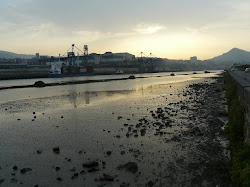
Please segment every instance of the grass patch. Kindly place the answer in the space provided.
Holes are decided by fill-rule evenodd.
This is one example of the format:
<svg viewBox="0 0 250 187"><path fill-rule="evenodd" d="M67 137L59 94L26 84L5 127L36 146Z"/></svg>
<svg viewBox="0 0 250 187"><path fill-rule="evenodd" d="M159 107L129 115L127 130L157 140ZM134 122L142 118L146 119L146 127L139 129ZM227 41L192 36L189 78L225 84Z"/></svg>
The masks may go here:
<svg viewBox="0 0 250 187"><path fill-rule="evenodd" d="M229 135L230 143L231 157L232 159L231 178L234 186L241 187L250 187L250 146L244 144L244 121L245 123L244 109L239 100L237 91L238 91L237 85L228 72L223 76L227 86L226 91L226 96L228 108L228 112L229 120L228 124L226 125L225 132Z"/></svg>

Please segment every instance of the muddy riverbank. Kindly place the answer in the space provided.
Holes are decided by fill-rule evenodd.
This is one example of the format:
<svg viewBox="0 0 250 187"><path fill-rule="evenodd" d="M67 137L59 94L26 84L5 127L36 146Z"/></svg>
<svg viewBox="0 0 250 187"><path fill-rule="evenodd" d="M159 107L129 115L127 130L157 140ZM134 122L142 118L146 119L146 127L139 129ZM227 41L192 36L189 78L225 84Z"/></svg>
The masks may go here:
<svg viewBox="0 0 250 187"><path fill-rule="evenodd" d="M1 144L0 179L1 185L6 186L13 185L36 186L217 186L228 186L230 182L228 172L230 161L227 141L222 132L223 120L226 119L223 78L215 74L213 78L202 78L176 83L158 84L140 88L135 90L93 92L77 92L73 91L66 95L1 102L0 136ZM105 84L115 84L110 81Z"/></svg>

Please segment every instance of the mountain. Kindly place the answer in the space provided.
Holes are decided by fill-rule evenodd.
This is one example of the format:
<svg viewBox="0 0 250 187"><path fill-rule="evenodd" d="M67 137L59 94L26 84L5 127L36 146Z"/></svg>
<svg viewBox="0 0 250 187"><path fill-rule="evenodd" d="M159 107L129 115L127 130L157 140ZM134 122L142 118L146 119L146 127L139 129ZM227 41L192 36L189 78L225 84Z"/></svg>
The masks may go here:
<svg viewBox="0 0 250 187"><path fill-rule="evenodd" d="M15 58L30 59L34 57L34 55L19 54L14 53L5 51L0 51L0 58L11 59Z"/></svg>
<svg viewBox="0 0 250 187"><path fill-rule="evenodd" d="M250 62L250 52L240 49L236 48L234 48L232 49L226 53L223 54L219 56L215 57L209 60L216 62L231 62L235 63L242 62Z"/></svg>

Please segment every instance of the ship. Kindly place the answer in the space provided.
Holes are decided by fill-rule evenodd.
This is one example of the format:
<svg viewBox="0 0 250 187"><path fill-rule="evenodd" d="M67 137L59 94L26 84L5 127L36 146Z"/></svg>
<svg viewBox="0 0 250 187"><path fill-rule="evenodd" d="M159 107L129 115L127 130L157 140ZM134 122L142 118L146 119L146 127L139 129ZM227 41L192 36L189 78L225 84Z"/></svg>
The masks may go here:
<svg viewBox="0 0 250 187"><path fill-rule="evenodd" d="M51 58L49 62L46 62L47 65L48 63L51 67L48 77L65 77L82 76L93 75L95 74L92 66L90 65L82 65L82 60L81 60L79 55L76 56L75 53L75 48L81 52L83 52L74 45L76 44L72 44L71 49L71 51L69 51L70 49L69 48L61 58L60 53L58 58ZM88 46L86 45L84 45L84 50L83 54L86 55L88 55ZM67 57L64 57L65 54L67 54Z"/></svg>

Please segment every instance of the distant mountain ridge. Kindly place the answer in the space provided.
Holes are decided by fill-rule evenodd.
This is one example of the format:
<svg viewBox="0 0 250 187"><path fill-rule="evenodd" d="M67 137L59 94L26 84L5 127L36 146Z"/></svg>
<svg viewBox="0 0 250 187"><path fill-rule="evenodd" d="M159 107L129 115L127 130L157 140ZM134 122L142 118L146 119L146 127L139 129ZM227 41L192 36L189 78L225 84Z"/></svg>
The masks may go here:
<svg viewBox="0 0 250 187"><path fill-rule="evenodd" d="M0 49L0 58L11 59L15 58L30 59L34 57L34 55L21 54L11 53L13 52L1 51Z"/></svg>
<svg viewBox="0 0 250 187"><path fill-rule="evenodd" d="M232 62L236 63L241 62L250 62L250 52L240 49L236 48L234 48L232 49L226 53L223 54L219 56L215 57L209 60L216 62Z"/></svg>

